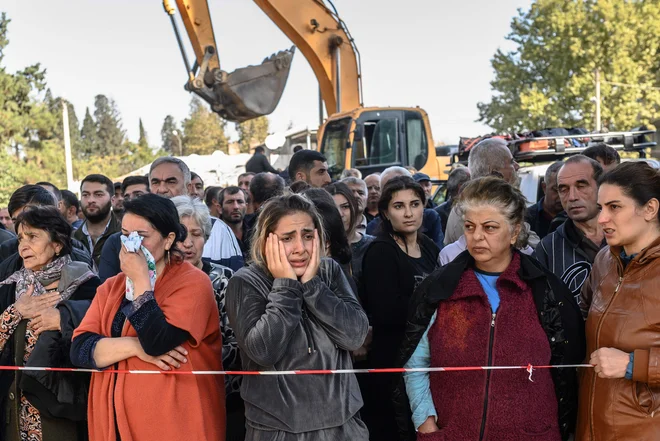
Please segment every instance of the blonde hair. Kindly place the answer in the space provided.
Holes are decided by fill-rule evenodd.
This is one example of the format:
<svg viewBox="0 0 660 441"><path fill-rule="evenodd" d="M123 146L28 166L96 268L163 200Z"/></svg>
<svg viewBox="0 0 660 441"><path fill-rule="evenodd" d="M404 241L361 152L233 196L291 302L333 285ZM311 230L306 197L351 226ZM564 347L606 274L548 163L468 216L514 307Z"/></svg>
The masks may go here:
<svg viewBox="0 0 660 441"><path fill-rule="evenodd" d="M264 204L260 211L255 229L252 238L252 248L251 255L253 263L267 271L268 268L265 256L265 248L268 235L276 229L279 222L283 217L297 213L303 213L310 216L314 224L314 228L318 231L320 243L320 251L325 250L325 237L322 221L313 203L304 195L292 193L285 193L284 195L273 198Z"/></svg>
<svg viewBox="0 0 660 441"><path fill-rule="evenodd" d="M502 213L509 223L509 227L512 233L520 226L520 232L514 245L517 248L521 248L527 245L528 235L524 227L524 222L526 210L526 199L520 190L498 177L489 176L474 179L463 185L457 201L457 211L462 217L468 209L469 210L479 207L489 206L497 208Z"/></svg>

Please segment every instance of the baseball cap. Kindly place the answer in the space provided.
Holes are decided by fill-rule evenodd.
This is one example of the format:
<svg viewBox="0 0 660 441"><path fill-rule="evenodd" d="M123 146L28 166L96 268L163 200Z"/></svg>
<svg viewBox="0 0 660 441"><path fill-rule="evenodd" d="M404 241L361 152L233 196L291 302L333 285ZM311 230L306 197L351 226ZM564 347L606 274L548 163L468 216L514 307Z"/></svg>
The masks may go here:
<svg viewBox="0 0 660 441"><path fill-rule="evenodd" d="M412 175L412 179L413 178L415 182L428 181L430 181L431 180L429 176L427 174L419 172L416 173Z"/></svg>

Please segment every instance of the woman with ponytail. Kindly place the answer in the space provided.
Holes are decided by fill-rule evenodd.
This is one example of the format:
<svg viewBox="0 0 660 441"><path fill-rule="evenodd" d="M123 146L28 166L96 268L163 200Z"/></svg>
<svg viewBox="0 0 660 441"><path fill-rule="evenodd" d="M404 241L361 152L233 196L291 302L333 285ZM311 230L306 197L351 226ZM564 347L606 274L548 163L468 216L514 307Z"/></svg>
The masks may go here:
<svg viewBox="0 0 660 441"><path fill-rule="evenodd" d="M179 246L187 236L172 200L148 193L124 205L125 214L122 221L121 273L109 279L100 287L92 304L81 324L74 333L71 354L73 364L88 368L129 370L200 371L221 370L222 345L218 312L210 279L206 274L185 260ZM215 375L134 375L94 373L92 377L89 396L88 418L90 439L97 441L225 440L225 398L223 377Z"/></svg>

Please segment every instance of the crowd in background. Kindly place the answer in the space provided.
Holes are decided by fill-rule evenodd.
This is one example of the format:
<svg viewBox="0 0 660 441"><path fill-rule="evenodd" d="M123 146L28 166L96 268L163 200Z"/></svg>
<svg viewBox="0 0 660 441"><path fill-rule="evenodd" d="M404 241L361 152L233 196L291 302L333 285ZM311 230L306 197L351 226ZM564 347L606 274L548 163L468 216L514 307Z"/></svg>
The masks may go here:
<svg viewBox="0 0 660 441"><path fill-rule="evenodd" d="M77 440L336 440L649 441L658 439L660 400L660 303L656 289L660 280L660 174L644 162L621 162L616 151L603 143L549 166L542 180L543 198L528 202L519 190L518 167L505 140L485 139L470 150L467 167L456 167L449 173L444 201L436 206L432 178L417 170L395 166L364 177L358 170L346 170L334 182L322 153L298 148L285 171L275 170L259 147L234 186L209 186L180 159L165 156L154 161L147 176L131 176L118 183L96 173L82 179L79 196L44 181L17 189L0 213L0 365L129 370L202 371L225 370L269 371L412 368L405 374L263 376L86 374L40 371L0 371L0 439L28 441ZM430 372L414 368L477 366L575 365L589 362L594 368Z"/></svg>

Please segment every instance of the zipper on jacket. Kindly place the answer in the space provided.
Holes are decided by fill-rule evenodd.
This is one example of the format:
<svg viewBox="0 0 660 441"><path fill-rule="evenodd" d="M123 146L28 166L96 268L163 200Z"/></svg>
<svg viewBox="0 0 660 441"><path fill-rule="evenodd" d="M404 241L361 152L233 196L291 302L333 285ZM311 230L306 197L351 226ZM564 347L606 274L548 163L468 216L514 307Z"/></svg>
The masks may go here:
<svg viewBox="0 0 660 441"><path fill-rule="evenodd" d="M308 354L312 354L316 351L312 334L308 324L309 318L305 308L303 306L302 311L302 323L305 334L307 338L308 344Z"/></svg>
<svg viewBox="0 0 660 441"><path fill-rule="evenodd" d="M611 299L604 311L601 317L597 326L596 335L596 346L599 347L599 341L600 331L602 327L605 317L611 305L616 297L618 292L621 287L623 280L623 275L618 277L618 281ZM592 379L590 405L589 403L590 411L589 426L591 438L594 439L593 418L593 410L594 404L593 399L594 395L597 376L595 374Z"/></svg>
<svg viewBox="0 0 660 441"><path fill-rule="evenodd" d="M488 405L488 398L489 386L491 374L491 370L487 370L486 384L484 401L483 410L482 421L479 440L483 440L486 424ZM489 341L487 366L491 366L492 362L492 354L494 333L495 327L496 313L493 313L492 316L490 332Z"/></svg>

